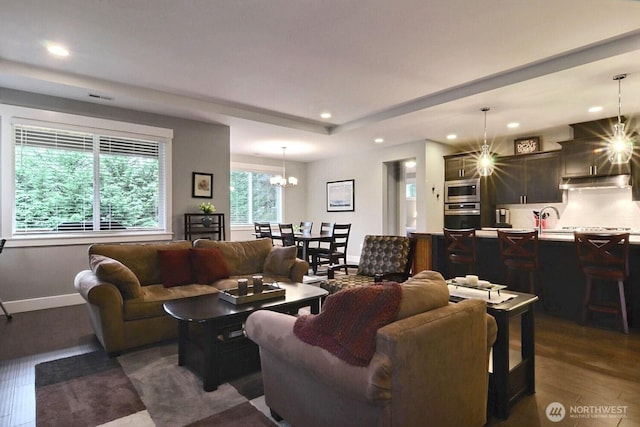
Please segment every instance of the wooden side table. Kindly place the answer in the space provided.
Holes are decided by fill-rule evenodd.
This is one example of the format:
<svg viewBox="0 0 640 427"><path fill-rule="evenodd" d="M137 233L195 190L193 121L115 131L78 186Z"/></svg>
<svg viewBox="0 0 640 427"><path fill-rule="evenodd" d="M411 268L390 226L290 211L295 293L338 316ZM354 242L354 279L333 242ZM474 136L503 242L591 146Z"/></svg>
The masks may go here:
<svg viewBox="0 0 640 427"><path fill-rule="evenodd" d="M492 364L490 368L488 406L488 413L502 419L507 419L510 412L510 406L518 400L523 394L535 394L535 303L538 299L537 295L516 292L506 289L504 291L517 296L503 303L492 305L487 305L487 312L495 318L497 323L497 337L492 350ZM519 354L509 349L510 327L510 319L520 315L521 329L521 348ZM451 302L458 302L460 298L450 297Z"/></svg>

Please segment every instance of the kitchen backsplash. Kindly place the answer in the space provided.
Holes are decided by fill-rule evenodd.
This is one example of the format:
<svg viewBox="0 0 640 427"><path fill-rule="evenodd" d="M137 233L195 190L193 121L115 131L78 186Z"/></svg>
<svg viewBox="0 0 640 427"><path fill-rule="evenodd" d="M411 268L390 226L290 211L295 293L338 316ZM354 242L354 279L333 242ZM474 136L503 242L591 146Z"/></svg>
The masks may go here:
<svg viewBox="0 0 640 427"><path fill-rule="evenodd" d="M551 209L544 211L549 213L547 220L546 228L577 227L626 227L636 230L640 230L640 202L633 202L630 188L616 189L597 189L565 191L563 197L563 203L548 204L557 208L560 213L560 220L556 219L555 212ZM539 211L545 204L537 205L510 205L502 206L510 209L511 217L511 222L514 228L534 228L534 222L533 211Z"/></svg>

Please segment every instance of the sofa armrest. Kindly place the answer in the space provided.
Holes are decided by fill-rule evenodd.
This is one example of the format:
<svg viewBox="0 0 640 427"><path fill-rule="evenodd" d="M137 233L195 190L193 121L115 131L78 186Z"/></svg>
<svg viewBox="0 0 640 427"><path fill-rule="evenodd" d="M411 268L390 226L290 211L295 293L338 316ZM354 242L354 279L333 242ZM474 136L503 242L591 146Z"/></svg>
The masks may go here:
<svg viewBox="0 0 640 427"><path fill-rule="evenodd" d="M308 273L309 267L308 262L298 258L296 258L294 264L291 268L289 276L292 281L298 283L303 283L303 276Z"/></svg>
<svg viewBox="0 0 640 427"><path fill-rule="evenodd" d="M270 353L279 362L288 366L293 375L300 373L311 376L318 380L343 393L356 397L360 400L367 399L376 402L383 402L391 398L391 381L390 377L391 367L390 360L377 353L368 366L364 367L355 366L348 364L327 351L303 342L295 336L293 329L296 317L281 313L265 310L259 310L249 316L245 324L245 329L249 338L260 346L261 355L265 352ZM380 387L380 383L386 383L389 387Z"/></svg>
<svg viewBox="0 0 640 427"><path fill-rule="evenodd" d="M77 274L74 280L74 285L76 289L87 302L91 321L96 335L108 353L118 351L123 348L124 324L123 315L124 307L124 303L122 295L116 286L111 283L100 281L94 273L90 270L84 270Z"/></svg>

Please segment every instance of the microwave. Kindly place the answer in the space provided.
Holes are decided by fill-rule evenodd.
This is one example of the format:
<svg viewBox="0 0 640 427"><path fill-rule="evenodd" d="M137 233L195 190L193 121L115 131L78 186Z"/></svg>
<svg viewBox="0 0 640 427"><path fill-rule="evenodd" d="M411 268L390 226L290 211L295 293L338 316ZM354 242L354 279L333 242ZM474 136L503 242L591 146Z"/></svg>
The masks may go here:
<svg viewBox="0 0 640 427"><path fill-rule="evenodd" d="M445 181L445 189L444 193L445 197L445 203L464 203L475 202L479 203L481 200L481 193L480 178L472 178L472 179Z"/></svg>

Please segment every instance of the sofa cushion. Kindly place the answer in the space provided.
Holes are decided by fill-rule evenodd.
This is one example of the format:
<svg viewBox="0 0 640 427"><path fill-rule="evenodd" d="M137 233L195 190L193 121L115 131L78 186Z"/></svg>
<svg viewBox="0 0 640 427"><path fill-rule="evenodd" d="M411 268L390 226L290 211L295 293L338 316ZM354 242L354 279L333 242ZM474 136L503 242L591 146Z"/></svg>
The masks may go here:
<svg viewBox="0 0 640 427"><path fill-rule="evenodd" d="M192 284L167 288L160 284L156 284L142 287L142 295L138 298L128 300L124 301L124 309L123 318L126 320L133 320L158 317L166 317L167 315L163 308L163 303L172 300L208 294L217 293L218 289L210 285Z"/></svg>
<svg viewBox="0 0 640 427"><path fill-rule="evenodd" d="M176 250L162 250L158 251L158 256L160 260L160 265L162 284L166 287L178 286L192 283L192 277L190 253L190 249L178 249Z"/></svg>
<svg viewBox="0 0 640 427"><path fill-rule="evenodd" d="M231 276L244 275L250 275L262 272L265 260L272 247L272 241L268 238L262 238L260 239L245 241L217 241L206 239L199 239L194 242L194 246L198 248L216 248L220 250L225 260Z"/></svg>
<svg viewBox="0 0 640 427"><path fill-rule="evenodd" d="M113 284L118 288L122 295L123 299L130 299L139 297L141 294L140 284L138 279L134 273L126 266L117 260L101 255L90 255L90 263L91 269L100 281L108 282Z"/></svg>
<svg viewBox="0 0 640 427"><path fill-rule="evenodd" d="M271 249L264 262L263 270L265 274L279 276L288 276L290 271L294 264L297 256L297 246L291 246L285 247L274 246Z"/></svg>
<svg viewBox="0 0 640 427"><path fill-rule="evenodd" d="M433 271L425 270L412 277L401 285L402 291L402 296L398 315L398 319L406 318L414 315L447 305L449 302L449 290L443 277L439 272Z"/></svg>
<svg viewBox="0 0 640 427"><path fill-rule="evenodd" d="M94 244L89 247L89 255L97 254L109 257L117 260L128 267L136 276L142 286L153 284L157 284L162 282L160 265L160 261L157 253L159 250L182 249L187 249L193 246L190 241L175 241L164 243L131 243L109 244Z"/></svg>
<svg viewBox="0 0 640 427"><path fill-rule="evenodd" d="M192 272L193 282L200 284L209 284L217 280L229 278L229 270L225 260L220 250L216 248L191 248L190 252L191 268Z"/></svg>

